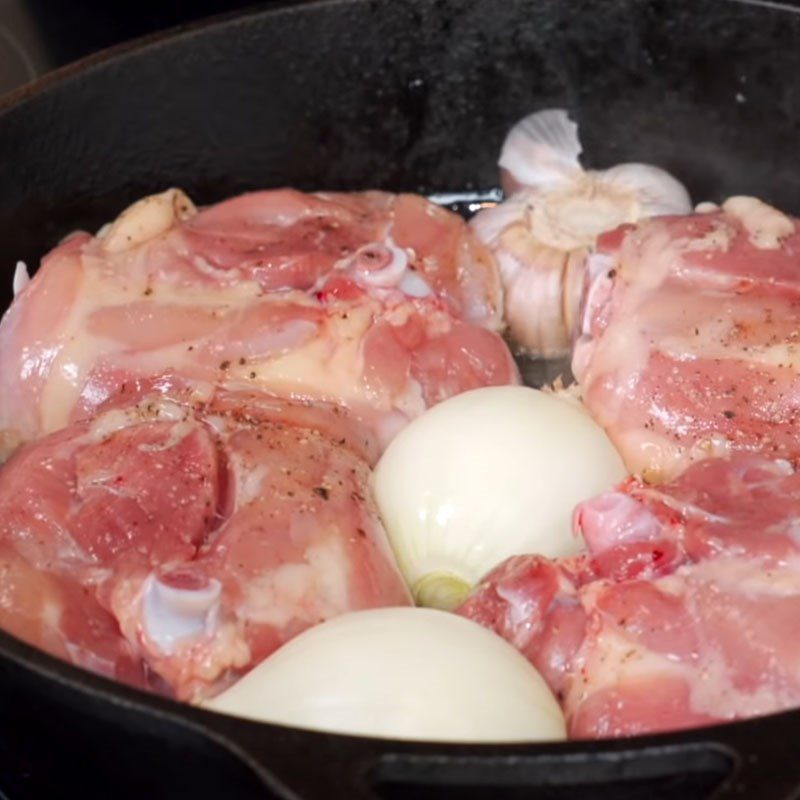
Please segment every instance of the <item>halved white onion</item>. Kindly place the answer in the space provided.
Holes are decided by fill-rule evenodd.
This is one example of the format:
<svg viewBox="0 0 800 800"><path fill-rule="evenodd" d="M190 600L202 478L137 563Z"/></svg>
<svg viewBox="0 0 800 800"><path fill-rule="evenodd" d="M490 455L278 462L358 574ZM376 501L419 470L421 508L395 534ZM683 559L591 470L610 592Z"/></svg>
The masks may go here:
<svg viewBox="0 0 800 800"><path fill-rule="evenodd" d="M497 635L462 617L431 609L393 608L348 613L313 627L292 640L220 696L204 704L209 709L238 716L308 729L397 739L458 742L498 742L560 740L565 738L565 721L553 695L536 669L517 651Z"/></svg>
<svg viewBox="0 0 800 800"><path fill-rule="evenodd" d="M527 387L509 386L477 389L446 400L420 415L392 441L377 465L373 480L374 494L399 565L419 604L442 608L454 608L489 570L511 555L535 552L552 558L579 553L582 542L572 533L571 516L577 503L614 486L627 475L621 459L604 432L578 402Z"/></svg>

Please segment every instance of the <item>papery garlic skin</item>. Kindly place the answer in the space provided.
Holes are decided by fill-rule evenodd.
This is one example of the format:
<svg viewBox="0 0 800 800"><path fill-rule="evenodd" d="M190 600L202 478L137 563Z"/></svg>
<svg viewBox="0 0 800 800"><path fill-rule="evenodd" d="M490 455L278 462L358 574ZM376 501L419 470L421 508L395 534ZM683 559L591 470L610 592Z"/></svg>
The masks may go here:
<svg viewBox="0 0 800 800"><path fill-rule="evenodd" d="M537 670L504 639L471 621L445 612L415 608L389 608L349 613L320 624L296 637L218 697L204 704L211 710L268 722L331 732L409 740L463 742L507 742L565 740L565 721L554 697Z"/></svg>
<svg viewBox="0 0 800 800"><path fill-rule="evenodd" d="M373 492L400 569L419 604L453 608L487 572L512 554L535 553L550 557L572 556L581 550L581 541L572 533L571 516L577 503L616 485L627 475L621 459L603 431L575 400L566 400L554 394L525 387L493 387L474 390L449 399L426 411L395 438L379 461L373 477Z"/></svg>
<svg viewBox="0 0 800 800"><path fill-rule="evenodd" d="M498 163L502 171L503 188L508 196L523 188L534 188L543 189L561 186L570 181L579 178L583 172L579 159L582 149L578 135L578 126L563 109L547 109L530 114L514 125L506 136Z"/></svg>
<svg viewBox="0 0 800 800"><path fill-rule="evenodd" d="M480 211L471 222L480 239L492 249L500 266L505 292L505 312L510 335L522 352L547 358L567 355L571 346L574 320L583 283L579 276L580 265L599 234L649 216L690 213L692 205L685 187L659 167L638 163L622 164L603 171L585 171L579 163L581 149L576 126L562 109L550 109L530 115L513 127L505 141L499 162L508 199L492 208Z"/></svg>

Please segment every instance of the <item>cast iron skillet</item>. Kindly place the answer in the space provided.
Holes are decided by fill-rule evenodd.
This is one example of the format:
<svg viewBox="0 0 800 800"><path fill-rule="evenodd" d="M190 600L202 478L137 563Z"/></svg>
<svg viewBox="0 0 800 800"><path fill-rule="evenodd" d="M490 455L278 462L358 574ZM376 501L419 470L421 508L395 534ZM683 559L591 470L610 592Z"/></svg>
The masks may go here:
<svg viewBox="0 0 800 800"><path fill-rule="evenodd" d="M32 264L65 233L77 227L96 228L138 196L177 184L202 204L251 188L287 185L303 188L481 192L495 187L497 150L509 125L533 108L567 106L580 121L588 160L597 167L630 159L656 162L686 180L697 201L739 192L758 195L789 211L800 212L800 168L797 161L800 121L800 14L780 3L712 0L335 0L264 9L137 43L85 61L16 94L0 108L0 257L9 301L13 265L19 257ZM324 735L221 717L140 693L73 668L0 633L0 789L12 800L35 797L354 798L465 800L469 798L682 798L746 798L789 800L800 788L800 711L693 732L612 742L505 746L440 746Z"/></svg>

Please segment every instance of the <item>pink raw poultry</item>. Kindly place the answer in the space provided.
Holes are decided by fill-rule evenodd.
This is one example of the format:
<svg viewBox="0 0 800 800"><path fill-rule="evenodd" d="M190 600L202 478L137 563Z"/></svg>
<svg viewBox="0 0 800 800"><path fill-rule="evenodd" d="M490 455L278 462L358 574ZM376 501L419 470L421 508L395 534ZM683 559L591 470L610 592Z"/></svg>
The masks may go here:
<svg viewBox="0 0 800 800"><path fill-rule="evenodd" d="M17 449L0 473L0 625L22 637L81 666L189 699L212 694L308 626L348 610L410 603L368 493L369 468L397 429L430 405L467 388L519 380L514 360L500 336L501 289L492 258L460 218L416 196L378 193L306 195L290 190L252 193L199 212L182 192L171 190L138 202L96 237L77 233L57 247L18 297L0 327L0 359L5 371L0 393L0 425L5 453Z"/></svg>
<svg viewBox="0 0 800 800"><path fill-rule="evenodd" d="M587 556L553 562L537 556L515 556L491 572L459 612L491 628L520 649L539 669L561 701L572 738L614 737L685 728L768 713L800 705L800 651L794 634L800 610L800 544L795 517L800 495L800 477L787 463L741 453L730 459L709 459L694 466L675 481L655 489L633 479L619 490L580 505L575 520L590 550Z"/></svg>
<svg viewBox="0 0 800 800"><path fill-rule="evenodd" d="M344 611L410 602L368 492L364 434L347 438L358 429L336 414L263 397L222 393L202 413L154 397L134 406L107 411L18 449L0 474L0 566L4 582L0 600L0 624L25 639L87 668L190 698L211 694L305 628Z"/></svg>
<svg viewBox="0 0 800 800"><path fill-rule="evenodd" d="M587 408L609 434L632 472L654 482L670 479L698 459L735 450L762 452L772 457L797 459L800 454L797 426L800 415L800 360L795 350L800 342L800 236L795 221L753 198L734 198L712 213L654 219L604 235L587 263L586 288L572 364Z"/></svg>
<svg viewBox="0 0 800 800"><path fill-rule="evenodd" d="M290 190L260 192L235 198L198 213L183 192L173 190L142 200L94 238L82 233L70 237L46 258L40 271L22 291L0 326L0 359L5 377L0 392L0 429L5 450L94 413L98 408L156 391L180 401L206 402L218 387L260 389L281 396L341 403L367 422L384 445L403 424L431 404L468 388L518 381L516 366L499 334L501 292L493 260L460 218L418 197L374 192L349 195L306 195Z"/></svg>

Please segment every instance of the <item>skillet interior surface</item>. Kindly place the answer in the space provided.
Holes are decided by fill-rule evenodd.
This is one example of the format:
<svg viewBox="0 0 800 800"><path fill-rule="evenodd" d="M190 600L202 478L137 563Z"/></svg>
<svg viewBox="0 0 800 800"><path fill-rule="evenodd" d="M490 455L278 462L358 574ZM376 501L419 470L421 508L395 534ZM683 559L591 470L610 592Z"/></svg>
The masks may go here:
<svg viewBox="0 0 800 800"><path fill-rule="evenodd" d="M177 184L202 204L252 188L288 185L303 189L383 189L434 192L491 190L497 183L496 159L504 134L513 122L535 108L566 106L580 123L587 164L600 167L636 159L663 165L686 182L696 201L736 194L755 194L788 211L800 212L800 170L794 161L800 125L800 18L791 7L773 3L708 0L403 0L342 0L265 9L141 43L86 61L13 96L0 109L0 263L5 275L2 302L10 301L13 266L19 258L32 265L64 235L77 227L95 229L139 196ZM793 744L800 732L800 711L696 732L619 742L467 747L406 744L309 733L218 717L144 695L72 668L0 634L0 789L12 800L35 797L109 797L422 798L653 798L750 797L762 800L794 797L800 780Z"/></svg>

